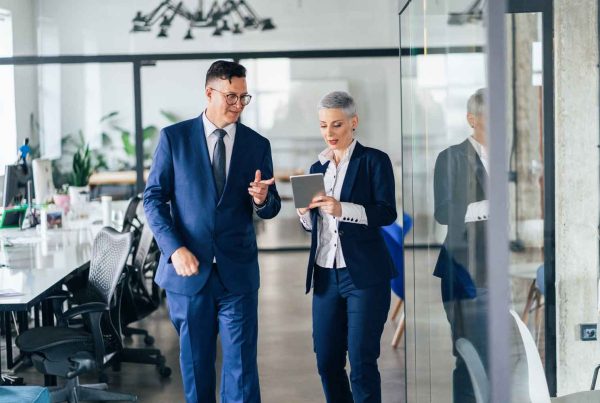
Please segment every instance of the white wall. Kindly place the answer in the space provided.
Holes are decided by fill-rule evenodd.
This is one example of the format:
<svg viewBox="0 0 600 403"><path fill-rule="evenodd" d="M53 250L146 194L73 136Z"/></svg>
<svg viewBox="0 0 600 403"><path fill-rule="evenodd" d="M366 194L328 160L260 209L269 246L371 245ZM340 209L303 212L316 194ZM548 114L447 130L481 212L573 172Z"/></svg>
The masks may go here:
<svg viewBox="0 0 600 403"><path fill-rule="evenodd" d="M269 2L265 0L251 0L251 4L262 17L272 18L278 29L265 32L247 32L238 36L213 37L210 30L196 29L194 41L182 41L186 27L183 20L175 19L168 38L158 39L155 33L130 34L131 20L137 10L149 11L159 3L152 1L38 0L38 28L40 40L39 55L71 54L159 53L252 50L326 49L399 46L397 4L388 0L379 0L369 3L357 0L320 2L312 0ZM314 117L312 113L318 97L328 90L332 82L344 82L357 99L361 119L360 138L364 143L388 151L397 163L400 157L399 65L395 58L380 59L331 59L290 61L284 72L288 77L287 87L277 89L283 97L298 97L290 87L322 82L323 87L315 86L315 97L309 99L306 106L296 105L282 115L281 110L268 112L279 114L278 126L265 128L251 116L251 106L244 119L276 142L285 138L307 136L319 141L316 123L308 128ZM112 111L120 111L120 125L133 129L132 69L126 64L109 65L63 65L52 75L44 75L44 88L53 83L59 93L60 105L52 115L61 115L60 122L44 125L46 136L63 135L83 130L92 145L98 144L100 131L92 128L101 116ZM156 67L145 67L142 72L143 124L163 126L169 123L160 113L161 108L185 118L197 116L204 107L203 84L205 72L211 61L159 62ZM252 61L241 61L249 65L250 93L262 92L252 75ZM321 144L311 141L311 161ZM263 96L261 101L257 98L262 110L269 109L267 97ZM301 118L295 112L300 109L306 111ZM186 5L195 5L196 1L187 0ZM258 68L256 74L264 73L265 68ZM261 85L271 78L266 76ZM45 95L55 90L44 90Z"/></svg>
<svg viewBox="0 0 600 403"><path fill-rule="evenodd" d="M12 15L13 35L13 56L31 55L36 53L36 41L35 16L36 0L0 0L0 8L10 11ZM26 137L31 137L29 119L31 113L37 114L37 72L35 67L24 67L16 66L14 70L15 84L16 111L17 133L17 144L20 145Z"/></svg>
<svg viewBox="0 0 600 403"><path fill-rule="evenodd" d="M394 47L398 45L397 5L391 0L375 0L367 2L362 0L332 1L304 0L254 0L248 1L261 17L272 19L278 29L262 32L250 31L237 36L226 34L220 37L213 37L211 28L198 28L194 30L195 40L182 41L188 27L185 20L177 16L167 38L157 38L158 23L153 32L130 34L132 19L138 10L148 13L160 3L153 0L102 0L39 0L40 17L45 23L46 31L41 33L40 53L49 54L53 49L46 49L45 42L58 38L61 54L167 53L212 51L310 49L378 47ZM197 6L196 0L184 0L184 4L190 8Z"/></svg>

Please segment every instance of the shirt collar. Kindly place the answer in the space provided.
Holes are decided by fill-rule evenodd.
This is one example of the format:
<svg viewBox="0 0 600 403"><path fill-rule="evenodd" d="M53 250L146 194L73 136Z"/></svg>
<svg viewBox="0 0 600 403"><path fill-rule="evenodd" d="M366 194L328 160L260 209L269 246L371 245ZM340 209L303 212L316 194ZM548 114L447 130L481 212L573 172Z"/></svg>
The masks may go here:
<svg viewBox="0 0 600 403"><path fill-rule="evenodd" d="M324 165L329 161L334 161L334 154L331 148L328 147L320 153L318 157L321 164ZM352 154L356 144L356 140L354 138L351 143L346 150L345 154L340 161L340 164L347 162L350 158Z"/></svg>
<svg viewBox="0 0 600 403"><path fill-rule="evenodd" d="M205 137L208 139L210 135L214 133L218 128L218 127L209 120L206 115L206 109L202 114L203 126L204 124ZM233 141L235 136L236 130L236 123L231 123L223 128L231 139Z"/></svg>
<svg viewBox="0 0 600 403"><path fill-rule="evenodd" d="M480 156L480 158L487 158L487 150L485 146L476 140L473 136L469 136L469 140L472 145Z"/></svg>

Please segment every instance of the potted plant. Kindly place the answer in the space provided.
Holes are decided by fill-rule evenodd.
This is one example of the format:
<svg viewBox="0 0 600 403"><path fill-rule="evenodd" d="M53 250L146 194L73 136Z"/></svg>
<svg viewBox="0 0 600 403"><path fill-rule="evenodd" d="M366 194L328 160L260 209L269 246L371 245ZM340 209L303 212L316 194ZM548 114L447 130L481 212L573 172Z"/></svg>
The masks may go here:
<svg viewBox="0 0 600 403"><path fill-rule="evenodd" d="M73 156L72 171L69 189L70 202L71 206L79 205L87 201L90 190L88 183L90 177L92 173L91 154L90 155L89 145L86 144L78 149Z"/></svg>

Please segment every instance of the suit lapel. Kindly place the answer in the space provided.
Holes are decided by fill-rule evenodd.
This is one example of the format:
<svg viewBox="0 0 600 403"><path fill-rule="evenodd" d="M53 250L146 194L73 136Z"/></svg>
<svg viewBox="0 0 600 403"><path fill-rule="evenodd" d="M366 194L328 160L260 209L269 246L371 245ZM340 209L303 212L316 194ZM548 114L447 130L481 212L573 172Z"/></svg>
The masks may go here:
<svg viewBox="0 0 600 403"><path fill-rule="evenodd" d="M487 184L487 173L484 166L475 149L468 139L465 140L466 146L465 148L469 164L474 171L478 183L485 192Z"/></svg>
<svg viewBox="0 0 600 403"><path fill-rule="evenodd" d="M324 165L319 162L317 163L313 166L312 173L315 174L321 173L321 174L325 175L326 172L331 161L327 161ZM317 228L317 220L318 212L319 210L315 208L311 210L311 216L313 228ZM313 234L316 234L316 231L313 231Z"/></svg>
<svg viewBox="0 0 600 403"><path fill-rule="evenodd" d="M364 147L359 143L357 142L353 151L344 180L340 196L340 201L350 201L350 196L353 188L360 163L361 157L364 151Z"/></svg>
<svg viewBox="0 0 600 403"><path fill-rule="evenodd" d="M324 175L327 170L330 161L328 161L324 164L319 163L317 164L316 164L314 169L313 172L314 173L320 173Z"/></svg>
<svg viewBox="0 0 600 403"><path fill-rule="evenodd" d="M199 159L194 159L194 164L197 164L192 171L198 173L204 182L210 184L207 188L211 191L215 203L217 203L217 194L216 185L212 171L212 166L210 159L206 138L205 131L202 119L202 114L196 119L196 123L191 133L192 139L193 149L198 150Z"/></svg>

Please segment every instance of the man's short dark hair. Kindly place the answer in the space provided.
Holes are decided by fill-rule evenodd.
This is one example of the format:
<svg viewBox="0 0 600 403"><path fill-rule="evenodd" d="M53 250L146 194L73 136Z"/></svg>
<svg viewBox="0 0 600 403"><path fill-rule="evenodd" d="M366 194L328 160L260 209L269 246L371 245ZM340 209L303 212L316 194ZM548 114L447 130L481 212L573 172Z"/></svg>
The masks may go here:
<svg viewBox="0 0 600 403"><path fill-rule="evenodd" d="M208 83L216 79L228 80L231 84L232 77L246 77L246 68L240 64L236 62L227 61L223 60L218 60L211 65L207 72L205 85L208 86Z"/></svg>

